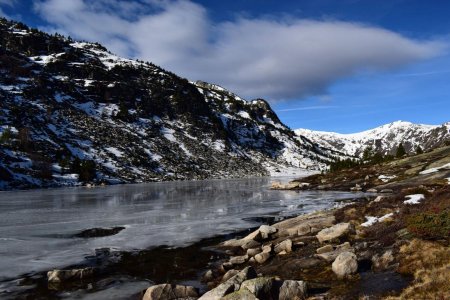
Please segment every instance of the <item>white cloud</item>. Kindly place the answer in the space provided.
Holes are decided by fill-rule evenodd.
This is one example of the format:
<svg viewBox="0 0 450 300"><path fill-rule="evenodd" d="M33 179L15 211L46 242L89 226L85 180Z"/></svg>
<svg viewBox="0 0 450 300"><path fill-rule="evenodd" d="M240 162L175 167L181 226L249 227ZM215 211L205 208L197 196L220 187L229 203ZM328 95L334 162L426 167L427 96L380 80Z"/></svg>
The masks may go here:
<svg viewBox="0 0 450 300"><path fill-rule="evenodd" d="M248 98L263 97L270 99L286 99L325 94L328 86L338 80L356 74L360 71L371 71L388 70L437 55L443 51L445 45L437 41L424 41L414 40L384 29L355 23L332 21L301 20L292 18L286 20L241 18L231 22L216 23L210 20L204 7L189 1L150 0L132 1L108 0L93 1L77 0L47 0L34 3L36 11L52 25L51 29L78 38L101 42L116 53L151 61L182 76L195 80L199 79L220 84Z"/></svg>

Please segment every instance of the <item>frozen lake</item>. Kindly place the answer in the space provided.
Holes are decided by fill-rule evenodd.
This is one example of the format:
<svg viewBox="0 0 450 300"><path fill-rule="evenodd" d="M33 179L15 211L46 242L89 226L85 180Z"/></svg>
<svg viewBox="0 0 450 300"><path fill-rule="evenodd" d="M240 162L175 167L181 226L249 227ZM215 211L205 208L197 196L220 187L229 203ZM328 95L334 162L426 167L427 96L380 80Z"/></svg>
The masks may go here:
<svg viewBox="0 0 450 300"><path fill-rule="evenodd" d="M266 217L290 216L335 206L335 200L359 196L355 193L308 191L301 192L289 191L274 191L267 189L274 178L254 178L248 179L172 182L112 186L92 188L69 188L27 191L0 192L0 279L12 278L27 273L61 267L82 261L86 255L92 255L96 248L108 247L123 250L142 249L160 245L179 246L187 245L205 238L236 231L259 225L257 218ZM87 228L125 226L126 228L116 235L98 238L74 238L70 236Z"/></svg>

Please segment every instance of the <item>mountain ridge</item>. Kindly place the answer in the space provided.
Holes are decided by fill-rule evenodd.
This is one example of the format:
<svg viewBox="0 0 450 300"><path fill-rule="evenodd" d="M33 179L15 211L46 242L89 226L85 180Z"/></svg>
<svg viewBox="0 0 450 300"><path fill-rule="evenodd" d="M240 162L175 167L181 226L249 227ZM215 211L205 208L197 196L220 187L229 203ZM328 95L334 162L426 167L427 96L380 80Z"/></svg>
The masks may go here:
<svg viewBox="0 0 450 300"><path fill-rule="evenodd" d="M106 48L97 43L78 42L57 34L51 35L28 27L21 23L0 19L0 59L1 63L0 94L3 100L0 104L0 134L2 142L0 149L0 189L76 185L82 182L125 183L171 180L265 176L285 168L298 168L318 171L326 169L327 163L335 158L337 154L314 144L304 137L299 137L280 121L267 102L261 99L247 101L217 85L200 82L191 82L151 63L123 58L108 52Z"/></svg>
<svg viewBox="0 0 450 300"><path fill-rule="evenodd" d="M424 151L442 145L446 140L450 140L450 121L439 125L418 124L399 120L371 129L356 133L344 134L334 132L318 131L300 128L295 130L296 134L306 137L318 145L339 151L350 156L360 157L366 147L370 147L383 154L394 154L399 144L403 144L407 153L411 154L416 152L419 145Z"/></svg>

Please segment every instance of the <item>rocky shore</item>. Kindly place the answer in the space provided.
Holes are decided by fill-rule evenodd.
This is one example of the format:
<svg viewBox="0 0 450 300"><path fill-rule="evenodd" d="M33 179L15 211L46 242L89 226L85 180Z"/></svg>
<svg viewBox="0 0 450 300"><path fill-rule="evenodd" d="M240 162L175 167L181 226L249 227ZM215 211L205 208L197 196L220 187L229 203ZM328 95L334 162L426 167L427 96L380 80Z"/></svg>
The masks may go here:
<svg viewBox="0 0 450 300"><path fill-rule="evenodd" d="M313 189L330 189L358 191L364 190L372 194L368 197L338 209L299 216L270 225L263 225L243 238L228 240L216 246L229 257L216 263L214 267L204 273L202 278L210 290L202 295L191 287L164 284L154 286L146 290L143 299L348 299L449 299L450 263L449 237L450 231L450 193L449 178L450 147L443 147L428 153L380 165L367 166L334 174L316 175L286 184L274 183L271 188L292 190Z"/></svg>

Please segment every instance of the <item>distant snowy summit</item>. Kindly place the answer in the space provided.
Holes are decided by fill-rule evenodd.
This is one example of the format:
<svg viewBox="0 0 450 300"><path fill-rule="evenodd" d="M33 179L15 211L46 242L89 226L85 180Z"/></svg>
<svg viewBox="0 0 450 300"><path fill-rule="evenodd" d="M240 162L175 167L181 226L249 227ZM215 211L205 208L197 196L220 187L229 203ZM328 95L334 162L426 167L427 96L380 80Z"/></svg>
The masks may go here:
<svg viewBox="0 0 450 300"><path fill-rule="evenodd" d="M427 150L440 145L450 140L450 121L441 125L435 125L415 124L410 122L400 121L396 121L373 129L357 133L349 134L342 134L333 132L315 131L307 129L298 129L294 132L299 136L303 136L320 146L344 153L345 155L360 157L365 149L370 146L376 151L385 154L394 154L399 144L402 143L407 153L416 153L418 146L423 150Z"/></svg>

